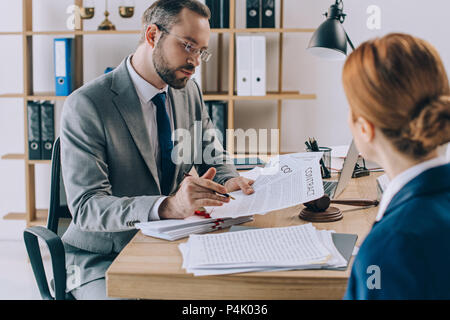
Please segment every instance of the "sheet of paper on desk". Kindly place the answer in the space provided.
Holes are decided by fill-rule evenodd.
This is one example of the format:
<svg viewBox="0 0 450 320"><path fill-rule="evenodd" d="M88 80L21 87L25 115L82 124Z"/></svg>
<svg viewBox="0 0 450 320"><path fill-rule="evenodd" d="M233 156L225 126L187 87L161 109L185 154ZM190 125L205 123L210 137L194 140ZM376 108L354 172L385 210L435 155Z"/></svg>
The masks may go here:
<svg viewBox="0 0 450 320"><path fill-rule="evenodd" d="M335 146L330 146L331 150L332 148L331 155L331 167L332 171L336 171L338 172L342 170L344 161L346 156L347 156L349 145L339 145Z"/></svg>
<svg viewBox="0 0 450 320"><path fill-rule="evenodd" d="M319 269L326 266L340 267L346 266L347 262L335 247L331 237L332 231L314 229L312 223L299 226L276 228L257 229L199 236L195 235L190 236L188 242L178 245L183 257L183 268L197 276L258 271L274 271L298 269Z"/></svg>
<svg viewBox="0 0 450 320"><path fill-rule="evenodd" d="M302 153L283 155L271 158L267 165L263 168L255 168L249 173L244 174L244 176L253 178L255 181L252 186L255 192L251 195L247 195L240 191L229 193L237 200L232 200L220 207L206 207L212 218L217 218L247 216L257 214L264 214L271 211L278 210L296 205L320 198L324 194L319 161L321 157L322 153Z"/></svg>
<svg viewBox="0 0 450 320"><path fill-rule="evenodd" d="M200 234L214 231L226 228L231 226L253 221L253 216L245 216L234 218L215 219L211 218L207 219L197 216L192 216L185 219L170 219L140 223L135 224L135 227L141 230L144 235L150 236L171 241L177 240L188 236L192 234Z"/></svg>
<svg viewBox="0 0 450 320"><path fill-rule="evenodd" d="M337 145L335 146L330 146L331 150L331 157L338 158L345 158L348 152L349 146L350 145Z"/></svg>

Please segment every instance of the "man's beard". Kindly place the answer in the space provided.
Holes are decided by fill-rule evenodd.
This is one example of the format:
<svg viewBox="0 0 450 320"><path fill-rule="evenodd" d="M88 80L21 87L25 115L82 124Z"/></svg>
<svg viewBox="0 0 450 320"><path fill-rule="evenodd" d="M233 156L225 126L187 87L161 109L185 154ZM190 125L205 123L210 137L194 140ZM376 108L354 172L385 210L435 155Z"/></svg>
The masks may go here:
<svg viewBox="0 0 450 320"><path fill-rule="evenodd" d="M170 86L176 89L181 89L185 87L189 78L185 77L177 78L176 71L184 69L184 70L195 72L195 68L192 64L187 64L177 68L173 69L170 68L168 63L165 58L164 53L162 49L162 42L160 41L156 47L153 56L153 61L154 67L156 71L162 80Z"/></svg>

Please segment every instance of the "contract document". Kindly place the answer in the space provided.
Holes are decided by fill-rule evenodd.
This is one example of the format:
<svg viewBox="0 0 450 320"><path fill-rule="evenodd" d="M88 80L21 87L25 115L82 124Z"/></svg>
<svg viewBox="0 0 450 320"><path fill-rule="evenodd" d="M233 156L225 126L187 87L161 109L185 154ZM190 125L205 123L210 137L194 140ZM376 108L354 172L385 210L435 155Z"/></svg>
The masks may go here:
<svg viewBox="0 0 450 320"><path fill-rule="evenodd" d="M212 218L218 218L247 216L255 214L264 214L268 212L293 206L320 198L324 193L319 161L322 155L320 152L314 153L300 153L277 156L271 158L264 168L257 167L250 171L243 174L243 176L255 180L252 186L255 192L250 195L246 195L241 190L229 194L236 198L220 207L205 207L206 211L210 214Z"/></svg>

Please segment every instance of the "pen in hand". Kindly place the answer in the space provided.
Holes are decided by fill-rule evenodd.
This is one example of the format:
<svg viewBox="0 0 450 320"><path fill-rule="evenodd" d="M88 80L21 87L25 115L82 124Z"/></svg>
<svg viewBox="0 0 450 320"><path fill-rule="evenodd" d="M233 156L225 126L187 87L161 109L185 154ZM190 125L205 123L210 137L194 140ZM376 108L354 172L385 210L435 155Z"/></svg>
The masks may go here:
<svg viewBox="0 0 450 320"><path fill-rule="evenodd" d="M235 198L227 193L221 193L214 191L215 193L225 197L229 198L233 200L235 200ZM187 173L184 173L184 177L190 177L191 175Z"/></svg>

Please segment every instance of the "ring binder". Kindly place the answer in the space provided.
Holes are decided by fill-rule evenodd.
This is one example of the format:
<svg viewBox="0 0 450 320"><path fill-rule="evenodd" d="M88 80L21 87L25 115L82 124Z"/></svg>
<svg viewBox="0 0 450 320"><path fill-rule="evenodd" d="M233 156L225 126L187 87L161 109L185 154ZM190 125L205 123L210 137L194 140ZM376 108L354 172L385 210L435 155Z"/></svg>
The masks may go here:
<svg viewBox="0 0 450 320"><path fill-rule="evenodd" d="M274 28L275 26L275 1L273 0L262 0L262 14L261 12L262 18L262 28Z"/></svg>
<svg viewBox="0 0 450 320"><path fill-rule="evenodd" d="M74 68L74 47L72 38L59 38L54 40L55 78L55 86L56 96L68 96L72 92L74 85L73 66Z"/></svg>
<svg viewBox="0 0 450 320"><path fill-rule="evenodd" d="M40 116L41 136L41 160L51 160L53 145L55 137L54 122L54 105L48 101L44 101L40 106L40 112L41 118Z"/></svg>
<svg viewBox="0 0 450 320"><path fill-rule="evenodd" d="M225 150L226 148L226 139L227 117L227 103L223 101L210 101L209 106L210 118L218 132L218 138L220 143Z"/></svg>
<svg viewBox="0 0 450 320"><path fill-rule="evenodd" d="M266 95L266 41L265 36L236 36L236 62L237 92L237 96L262 96Z"/></svg>
<svg viewBox="0 0 450 320"><path fill-rule="evenodd" d="M209 8L211 13L210 22L210 27L213 28L220 28L220 9L219 5L220 0L206 0L206 3L205 3Z"/></svg>
<svg viewBox="0 0 450 320"><path fill-rule="evenodd" d="M237 96L250 96L252 87L251 85L252 73L252 36L236 36L236 67L237 89Z"/></svg>
<svg viewBox="0 0 450 320"><path fill-rule="evenodd" d="M251 85L251 95L256 96L262 96L266 95L266 40L265 36L252 36L252 68L251 72L252 76Z"/></svg>
<svg viewBox="0 0 450 320"><path fill-rule="evenodd" d="M247 3L247 28L260 28L261 24L261 0L247 0L246 5Z"/></svg>
<svg viewBox="0 0 450 320"><path fill-rule="evenodd" d="M28 135L28 148L29 160L41 160L41 141L40 118L40 107L39 103L33 101L29 101L27 107L27 113Z"/></svg>
<svg viewBox="0 0 450 320"><path fill-rule="evenodd" d="M229 28L229 11L230 5L229 0L220 0L220 13L221 11L220 18L220 28Z"/></svg>

